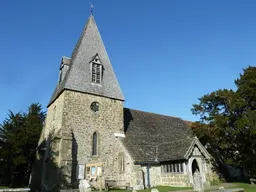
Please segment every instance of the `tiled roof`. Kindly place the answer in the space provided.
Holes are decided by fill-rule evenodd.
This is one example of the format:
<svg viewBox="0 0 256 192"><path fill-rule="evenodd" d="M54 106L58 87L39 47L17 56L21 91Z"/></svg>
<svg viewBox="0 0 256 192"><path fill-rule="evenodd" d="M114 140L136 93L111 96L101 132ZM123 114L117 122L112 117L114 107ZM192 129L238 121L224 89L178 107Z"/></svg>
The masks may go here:
<svg viewBox="0 0 256 192"><path fill-rule="evenodd" d="M160 162L185 159L185 155L191 145L194 138L195 138L191 130L188 126L186 122L179 118L162 115L146 112L125 108L124 109L124 115L125 137L121 140L126 148L135 161L136 162L155 162L156 160Z"/></svg>

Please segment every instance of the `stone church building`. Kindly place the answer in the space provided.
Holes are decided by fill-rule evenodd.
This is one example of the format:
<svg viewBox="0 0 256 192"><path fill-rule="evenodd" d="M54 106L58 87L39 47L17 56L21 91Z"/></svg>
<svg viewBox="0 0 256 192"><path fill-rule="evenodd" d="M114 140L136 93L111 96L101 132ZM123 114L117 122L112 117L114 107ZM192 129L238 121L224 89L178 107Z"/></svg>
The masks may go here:
<svg viewBox="0 0 256 192"><path fill-rule="evenodd" d="M194 173L198 172L204 185L210 184L216 175L212 169L211 156L193 134L186 122L179 118L131 109L123 107L125 100L95 21L91 14L71 57L62 57L60 65L59 80L48 105L47 116L38 146L38 160L32 173L32 180L31 187L39 186L46 191L51 191L58 187L63 188L78 188L79 180L86 179L96 188L103 189L106 180L123 180L136 190L159 185L180 186L194 186Z"/></svg>

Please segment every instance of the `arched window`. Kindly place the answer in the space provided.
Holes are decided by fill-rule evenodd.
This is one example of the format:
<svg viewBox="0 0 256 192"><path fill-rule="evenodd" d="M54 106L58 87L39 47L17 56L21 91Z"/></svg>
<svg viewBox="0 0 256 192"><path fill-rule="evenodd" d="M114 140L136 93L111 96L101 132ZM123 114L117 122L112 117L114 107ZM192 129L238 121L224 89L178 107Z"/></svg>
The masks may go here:
<svg viewBox="0 0 256 192"><path fill-rule="evenodd" d="M97 155L97 134L95 131L93 134L92 148L92 155Z"/></svg>

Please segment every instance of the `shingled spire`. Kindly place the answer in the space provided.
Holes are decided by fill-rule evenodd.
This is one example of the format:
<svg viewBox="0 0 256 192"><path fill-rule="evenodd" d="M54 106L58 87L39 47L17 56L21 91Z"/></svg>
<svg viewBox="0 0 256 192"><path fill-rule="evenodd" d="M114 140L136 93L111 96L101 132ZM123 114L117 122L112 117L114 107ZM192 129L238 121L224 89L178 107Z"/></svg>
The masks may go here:
<svg viewBox="0 0 256 192"><path fill-rule="evenodd" d="M67 89L101 96L115 99L124 101L123 95L116 77L113 69L100 34L93 15L90 15L86 25L78 42L73 52L71 57L69 69L66 74L62 81L58 84L54 93L50 101L49 105L58 97L63 90Z"/></svg>

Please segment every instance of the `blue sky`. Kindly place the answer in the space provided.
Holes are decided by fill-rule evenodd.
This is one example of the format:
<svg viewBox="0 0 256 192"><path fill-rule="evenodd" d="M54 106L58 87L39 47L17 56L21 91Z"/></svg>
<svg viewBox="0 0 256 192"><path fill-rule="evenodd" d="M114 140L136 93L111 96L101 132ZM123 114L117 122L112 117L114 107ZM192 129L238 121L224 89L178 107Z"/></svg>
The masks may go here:
<svg viewBox="0 0 256 192"><path fill-rule="evenodd" d="M126 99L125 106L136 109L180 117L187 120L195 120L199 119L191 113L192 104L198 103L198 98L220 88L234 88L234 79L249 65L255 66L256 60L256 1L224 0L207 1L203 0L121 0L75 0L46 0L42 1L28 0L1 0L0 5L0 53L1 59L0 82L0 122L5 118L9 109L15 112L25 111L32 102L40 102L45 108L55 87L58 77L58 73L61 56L70 56L89 15L89 2L94 3L94 15L120 85Z"/></svg>

